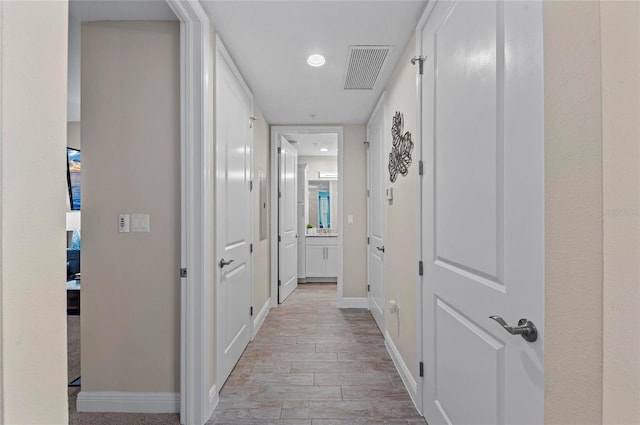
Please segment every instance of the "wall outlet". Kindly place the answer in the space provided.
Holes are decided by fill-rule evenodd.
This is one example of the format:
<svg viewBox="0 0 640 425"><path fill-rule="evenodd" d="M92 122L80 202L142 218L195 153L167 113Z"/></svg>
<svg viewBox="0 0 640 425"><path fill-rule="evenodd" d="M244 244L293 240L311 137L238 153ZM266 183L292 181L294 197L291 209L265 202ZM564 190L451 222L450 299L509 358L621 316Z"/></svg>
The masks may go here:
<svg viewBox="0 0 640 425"><path fill-rule="evenodd" d="M126 233L130 232L130 215L128 214L119 214L118 221L118 232L121 233Z"/></svg>
<svg viewBox="0 0 640 425"><path fill-rule="evenodd" d="M399 312L400 308L397 302L398 301L391 299L393 300L389 300L389 310L391 314L394 314Z"/></svg>

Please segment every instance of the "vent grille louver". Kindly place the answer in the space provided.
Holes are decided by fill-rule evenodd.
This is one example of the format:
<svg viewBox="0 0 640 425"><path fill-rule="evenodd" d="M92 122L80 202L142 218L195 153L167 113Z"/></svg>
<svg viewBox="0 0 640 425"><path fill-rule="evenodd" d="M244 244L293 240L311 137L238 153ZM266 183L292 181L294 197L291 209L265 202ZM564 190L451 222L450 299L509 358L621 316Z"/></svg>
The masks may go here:
<svg viewBox="0 0 640 425"><path fill-rule="evenodd" d="M390 52L392 46L350 46L349 59L344 86L344 90L373 90L384 66L389 56Z"/></svg>

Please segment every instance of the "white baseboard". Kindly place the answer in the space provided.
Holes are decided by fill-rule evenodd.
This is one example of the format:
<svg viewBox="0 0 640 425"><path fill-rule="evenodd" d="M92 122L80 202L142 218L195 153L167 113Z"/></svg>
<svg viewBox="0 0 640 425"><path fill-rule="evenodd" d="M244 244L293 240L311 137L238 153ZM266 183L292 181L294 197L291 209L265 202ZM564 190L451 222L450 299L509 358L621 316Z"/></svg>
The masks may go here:
<svg viewBox="0 0 640 425"><path fill-rule="evenodd" d="M417 410L420 411L417 396L417 383L410 370L407 366L394 343L388 331L385 331L385 344L389 353L408 392Z"/></svg>
<svg viewBox="0 0 640 425"><path fill-rule="evenodd" d="M298 279L299 284L300 283L336 283L337 281L337 277L307 277L302 279Z"/></svg>
<svg viewBox="0 0 640 425"><path fill-rule="evenodd" d="M210 388L209 393L208 413L207 417L210 418L218 404L219 400L219 394L217 388L215 384Z"/></svg>
<svg viewBox="0 0 640 425"><path fill-rule="evenodd" d="M180 413L180 393L158 392L94 392L82 391L78 394L77 401L77 412L110 412L133 413Z"/></svg>
<svg viewBox="0 0 640 425"><path fill-rule="evenodd" d="M344 297L338 300L338 308L368 308L368 299L365 297Z"/></svg>
<svg viewBox="0 0 640 425"><path fill-rule="evenodd" d="M253 322L253 329L252 340L256 336L258 332L265 320L268 313L270 309L270 299L267 300L255 318Z"/></svg>

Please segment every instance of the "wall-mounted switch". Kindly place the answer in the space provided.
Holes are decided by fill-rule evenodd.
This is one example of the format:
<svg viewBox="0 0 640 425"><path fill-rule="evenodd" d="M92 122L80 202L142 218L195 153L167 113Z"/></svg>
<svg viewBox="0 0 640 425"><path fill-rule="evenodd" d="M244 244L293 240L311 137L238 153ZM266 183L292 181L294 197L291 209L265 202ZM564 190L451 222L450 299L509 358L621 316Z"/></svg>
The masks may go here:
<svg viewBox="0 0 640 425"><path fill-rule="evenodd" d="M388 200L393 200L393 189L392 187L388 187L385 192L387 201Z"/></svg>
<svg viewBox="0 0 640 425"><path fill-rule="evenodd" d="M126 233L130 232L130 215L128 214L119 214L118 221L118 232L121 233Z"/></svg>
<svg viewBox="0 0 640 425"><path fill-rule="evenodd" d="M150 218L149 214L131 214L131 232L150 232Z"/></svg>
<svg viewBox="0 0 640 425"><path fill-rule="evenodd" d="M347 219L348 224L352 224L354 223L354 219L353 215L349 215L348 214Z"/></svg>

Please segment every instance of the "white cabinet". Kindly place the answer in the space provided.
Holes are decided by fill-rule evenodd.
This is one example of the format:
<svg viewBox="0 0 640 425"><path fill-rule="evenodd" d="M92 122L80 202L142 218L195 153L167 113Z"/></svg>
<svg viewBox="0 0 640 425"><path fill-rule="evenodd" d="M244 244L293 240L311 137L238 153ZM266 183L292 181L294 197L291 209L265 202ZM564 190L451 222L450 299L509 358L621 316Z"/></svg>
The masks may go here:
<svg viewBox="0 0 640 425"><path fill-rule="evenodd" d="M325 253L326 247L322 246L306 246L306 277L325 277Z"/></svg>
<svg viewBox="0 0 640 425"><path fill-rule="evenodd" d="M338 271L337 260L337 237L306 237L306 277L331 278L337 278Z"/></svg>
<svg viewBox="0 0 640 425"><path fill-rule="evenodd" d="M326 275L324 276L333 277L337 278L338 272L337 249L337 245L327 246L326 249L325 269Z"/></svg>

